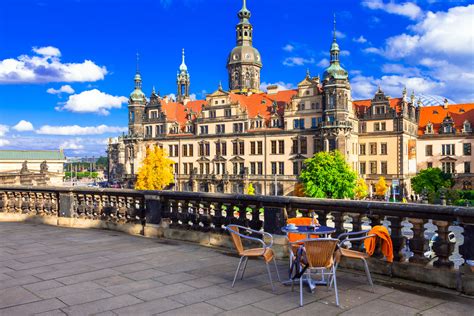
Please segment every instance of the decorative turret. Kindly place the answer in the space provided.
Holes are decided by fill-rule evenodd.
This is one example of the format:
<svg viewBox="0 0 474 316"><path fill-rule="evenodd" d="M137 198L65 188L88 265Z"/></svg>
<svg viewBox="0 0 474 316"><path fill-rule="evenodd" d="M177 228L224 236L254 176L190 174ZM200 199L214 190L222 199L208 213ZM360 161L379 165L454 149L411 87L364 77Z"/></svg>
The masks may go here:
<svg viewBox="0 0 474 316"><path fill-rule="evenodd" d="M140 136L143 134L143 130L142 121L145 107L147 102L146 97L142 90L142 80L139 69L139 56L137 52L136 73L134 77L135 88L130 95L128 104L129 114L129 135Z"/></svg>
<svg viewBox="0 0 474 316"><path fill-rule="evenodd" d="M331 45L330 52L330 66L325 70L324 75L324 80L336 79L348 80L348 74L346 70L341 67L339 58L340 52L339 46L337 42L336 35L336 19L334 14L333 41Z"/></svg>
<svg viewBox="0 0 474 316"><path fill-rule="evenodd" d="M179 70L177 76L177 101L182 103L185 99L189 98L190 90L190 75L189 75L187 66L185 62L185 51L183 47L182 52L182 62L179 68Z"/></svg>
<svg viewBox="0 0 474 316"><path fill-rule="evenodd" d="M239 22L236 27L236 46L229 55L227 63L227 68L229 77L229 87L232 92L239 93L243 93L260 92L260 71L262 67L261 56L257 49L252 46L253 40L253 27L249 20L251 14L246 5L246 0L243 0L243 5L241 9L238 13Z"/></svg>

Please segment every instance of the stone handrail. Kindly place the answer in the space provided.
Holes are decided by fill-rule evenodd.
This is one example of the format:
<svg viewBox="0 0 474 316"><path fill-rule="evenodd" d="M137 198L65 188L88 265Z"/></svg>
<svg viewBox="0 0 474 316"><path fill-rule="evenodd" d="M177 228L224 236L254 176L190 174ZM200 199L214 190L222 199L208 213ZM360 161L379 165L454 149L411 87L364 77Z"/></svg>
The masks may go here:
<svg viewBox="0 0 474 316"><path fill-rule="evenodd" d="M120 223L160 224L163 218L169 220L171 228L218 233L223 233L224 225L237 224L275 234L281 234L281 228L289 217L306 216L314 212L321 224L335 227L336 231L335 236L347 230L359 230L373 226L383 224L389 228L394 248L394 260L425 266L430 260L425 257L425 253L429 239L427 235L429 225L433 224L439 237L433 246L436 259L432 264L436 268L451 268L455 265L452 256L459 245L460 252L457 261L464 262L463 257L472 260L474 245L473 235L474 225L474 208L423 204L321 199L280 196L253 196L247 195L168 191L144 191L120 189L108 189L73 187L46 187L0 186L0 212L22 213L49 216L95 219ZM456 228L459 239L464 236L464 243L461 245L450 242L449 234ZM359 249L360 243L352 243L351 248ZM376 251L376 255L380 256L380 250Z"/></svg>

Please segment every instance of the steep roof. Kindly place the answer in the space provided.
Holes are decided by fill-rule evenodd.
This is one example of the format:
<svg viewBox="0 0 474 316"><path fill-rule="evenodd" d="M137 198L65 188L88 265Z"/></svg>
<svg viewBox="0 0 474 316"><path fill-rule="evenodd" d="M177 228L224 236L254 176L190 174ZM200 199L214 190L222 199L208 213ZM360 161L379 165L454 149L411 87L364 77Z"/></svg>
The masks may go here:
<svg viewBox="0 0 474 316"><path fill-rule="evenodd" d="M0 150L0 160L23 160L21 161L28 160L66 160L65 156L62 150Z"/></svg>
<svg viewBox="0 0 474 316"><path fill-rule="evenodd" d="M447 109L440 105L438 106L420 107L420 117L419 122L418 135L423 135L427 125L430 121L433 125L433 128L436 133L441 126L441 124L448 114L453 119L455 126L456 130L459 131L463 128L463 124L466 120L474 124L474 103L470 103L466 104L456 104L448 105Z"/></svg>
<svg viewBox="0 0 474 316"><path fill-rule="evenodd" d="M371 105L372 99L366 99L362 100L354 100L353 102L353 106L358 112L363 113L367 111L367 110ZM397 113L401 111L400 102L401 104L402 98L390 98L389 101L390 107L396 110Z"/></svg>

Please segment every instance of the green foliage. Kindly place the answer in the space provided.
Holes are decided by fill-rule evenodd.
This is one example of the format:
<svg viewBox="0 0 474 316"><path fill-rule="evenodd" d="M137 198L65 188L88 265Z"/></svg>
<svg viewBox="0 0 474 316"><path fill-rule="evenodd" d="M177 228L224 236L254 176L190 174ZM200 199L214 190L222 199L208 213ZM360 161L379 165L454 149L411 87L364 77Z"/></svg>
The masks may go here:
<svg viewBox="0 0 474 316"><path fill-rule="evenodd" d="M101 157L97 159L96 163L96 167L99 169L107 169L108 161L108 157Z"/></svg>
<svg viewBox="0 0 474 316"><path fill-rule="evenodd" d="M355 198L361 200L368 196L368 187L364 179L362 178L358 178L356 186L354 190Z"/></svg>
<svg viewBox="0 0 474 316"><path fill-rule="evenodd" d="M350 198L354 197L354 190L357 178L356 174L346 162L344 158L337 150L333 152L320 152L316 154L311 158L305 160L305 167L302 171L300 177L306 195L310 197L321 198L333 198L337 199Z"/></svg>
<svg viewBox="0 0 474 316"><path fill-rule="evenodd" d="M73 177L78 179L87 178L91 178L96 179L98 176L98 172L80 171L82 172L73 172L72 175ZM65 172L65 177L67 178L71 178L71 172Z"/></svg>
<svg viewBox="0 0 474 316"><path fill-rule="evenodd" d="M421 170L419 174L411 179L411 183L412 187L416 193L421 194L421 193L425 187L428 193L434 193L438 192L442 188L451 188L453 184L453 181L450 174L444 173L441 169L437 168L427 168L429 169Z"/></svg>

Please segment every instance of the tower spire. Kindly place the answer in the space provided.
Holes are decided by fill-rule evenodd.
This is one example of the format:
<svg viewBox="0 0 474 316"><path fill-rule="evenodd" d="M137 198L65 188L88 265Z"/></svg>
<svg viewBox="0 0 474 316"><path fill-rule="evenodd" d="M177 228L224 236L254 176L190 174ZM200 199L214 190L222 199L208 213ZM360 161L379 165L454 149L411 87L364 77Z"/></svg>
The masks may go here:
<svg viewBox="0 0 474 316"><path fill-rule="evenodd" d="M139 54L137 51L136 56L136 73L134 78L135 84L135 89L140 90L142 86L142 81L139 68Z"/></svg>
<svg viewBox="0 0 474 316"><path fill-rule="evenodd" d="M336 42L336 15L334 12L333 28L333 42Z"/></svg>
<svg viewBox="0 0 474 316"><path fill-rule="evenodd" d="M185 50L183 47L182 52L182 62L179 68L181 72L187 72L187 66L185 62Z"/></svg>
<svg viewBox="0 0 474 316"><path fill-rule="evenodd" d="M137 50L136 57L136 73L138 74L140 73L139 68L139 54Z"/></svg>

